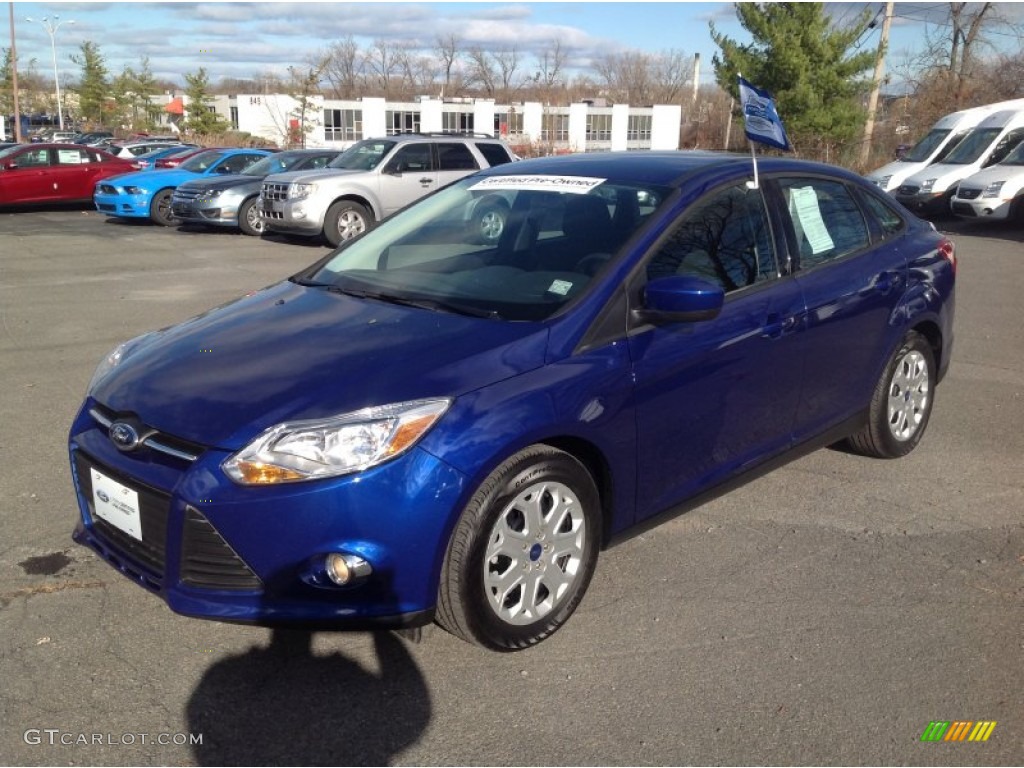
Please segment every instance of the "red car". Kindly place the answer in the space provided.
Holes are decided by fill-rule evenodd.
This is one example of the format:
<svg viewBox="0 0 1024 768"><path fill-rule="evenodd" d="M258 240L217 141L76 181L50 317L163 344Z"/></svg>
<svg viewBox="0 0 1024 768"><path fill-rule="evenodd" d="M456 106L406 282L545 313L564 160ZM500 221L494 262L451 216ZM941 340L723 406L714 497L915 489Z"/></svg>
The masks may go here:
<svg viewBox="0 0 1024 768"><path fill-rule="evenodd" d="M188 159L194 155L209 149L225 149L221 147L200 147L191 146L183 148L181 152L157 159L154 164L154 169L169 168L176 168L184 161Z"/></svg>
<svg viewBox="0 0 1024 768"><path fill-rule="evenodd" d="M19 144L0 150L0 206L34 203L81 201L91 201L95 184L98 180L136 170L131 161L117 158L104 151L73 144Z"/></svg>

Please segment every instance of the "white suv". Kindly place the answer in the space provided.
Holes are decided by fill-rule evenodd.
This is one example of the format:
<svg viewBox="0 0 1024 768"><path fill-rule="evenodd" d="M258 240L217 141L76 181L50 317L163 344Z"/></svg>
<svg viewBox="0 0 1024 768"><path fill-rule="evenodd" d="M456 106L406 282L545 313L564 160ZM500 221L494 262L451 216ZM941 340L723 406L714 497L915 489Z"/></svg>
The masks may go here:
<svg viewBox="0 0 1024 768"><path fill-rule="evenodd" d="M268 176L263 182L260 203L265 232L276 232L316 237L322 235L333 247L362 233L387 216L437 189L481 169L513 161L515 157L502 142L489 136L453 134L401 134L384 138L361 140L322 170L290 172ZM490 206L479 210L477 225L485 239L495 239L503 228L504 217L500 209Z"/></svg>

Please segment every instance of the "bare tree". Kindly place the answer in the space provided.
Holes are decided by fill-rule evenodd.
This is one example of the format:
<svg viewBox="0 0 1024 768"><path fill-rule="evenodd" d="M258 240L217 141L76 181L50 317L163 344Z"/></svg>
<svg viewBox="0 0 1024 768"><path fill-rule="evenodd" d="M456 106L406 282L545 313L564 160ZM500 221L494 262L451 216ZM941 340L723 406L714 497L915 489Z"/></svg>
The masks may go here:
<svg viewBox="0 0 1024 768"><path fill-rule="evenodd" d="M474 46L468 52L470 76L472 85L479 87L488 97L494 97L497 88L498 76L490 53L479 46Z"/></svg>
<svg viewBox="0 0 1024 768"><path fill-rule="evenodd" d="M350 99L358 97L364 84L364 70L365 56L352 37L348 37L329 46L326 53L327 64L323 72L324 79L329 83L331 90L330 94L333 98L342 99Z"/></svg>
<svg viewBox="0 0 1024 768"><path fill-rule="evenodd" d="M462 55L460 48L460 40L452 33L445 36L438 36L435 43L435 54L439 62L440 71L442 78L441 97L450 96L455 91L461 90L461 78L455 79L458 75L457 64Z"/></svg>
<svg viewBox="0 0 1024 768"><path fill-rule="evenodd" d="M380 90L380 95L387 99L392 99L393 80L399 71L398 65L399 61L399 49L384 38L377 38L365 56L365 62L375 84Z"/></svg>

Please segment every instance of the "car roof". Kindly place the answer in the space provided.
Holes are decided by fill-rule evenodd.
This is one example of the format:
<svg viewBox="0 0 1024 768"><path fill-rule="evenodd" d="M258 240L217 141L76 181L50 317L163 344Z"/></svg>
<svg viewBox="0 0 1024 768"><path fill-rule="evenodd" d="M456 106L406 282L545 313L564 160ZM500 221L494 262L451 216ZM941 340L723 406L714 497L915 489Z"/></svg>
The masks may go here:
<svg viewBox="0 0 1024 768"><path fill-rule="evenodd" d="M586 176L669 186L678 185L682 180L699 171L715 168L728 169L737 173L752 168L752 160L749 154L695 150L675 150L677 151L609 152L581 153L523 160L515 163L504 164L482 171L481 175L517 175L530 174ZM769 156L756 159L761 172L787 172L839 176L852 180L860 180L857 175L838 167L822 163Z"/></svg>

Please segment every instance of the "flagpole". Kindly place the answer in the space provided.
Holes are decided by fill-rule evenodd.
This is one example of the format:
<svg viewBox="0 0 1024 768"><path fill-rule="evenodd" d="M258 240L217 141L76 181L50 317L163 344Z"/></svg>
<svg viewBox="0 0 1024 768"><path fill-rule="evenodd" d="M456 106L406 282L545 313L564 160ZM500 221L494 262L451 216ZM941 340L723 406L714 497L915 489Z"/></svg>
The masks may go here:
<svg viewBox="0 0 1024 768"><path fill-rule="evenodd" d="M756 155L754 143L748 136L748 145L749 143L751 153L754 177L753 182L747 182L747 187L750 189L758 189L759 187L758 171ZM743 110L743 105L742 92L741 95L741 113ZM742 78L742 74L738 72L737 75L738 81Z"/></svg>

